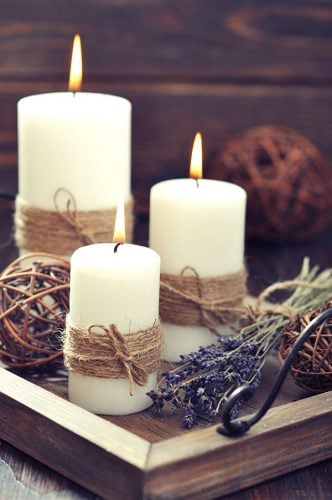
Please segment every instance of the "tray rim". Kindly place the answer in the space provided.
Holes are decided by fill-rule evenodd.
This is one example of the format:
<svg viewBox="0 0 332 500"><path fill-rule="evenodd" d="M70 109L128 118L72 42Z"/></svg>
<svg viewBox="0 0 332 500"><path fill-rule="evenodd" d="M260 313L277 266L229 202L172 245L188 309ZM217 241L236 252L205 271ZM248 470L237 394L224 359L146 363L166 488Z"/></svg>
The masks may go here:
<svg viewBox="0 0 332 500"><path fill-rule="evenodd" d="M309 397L273 408L264 417L250 432L239 438L227 438L216 433L217 424L153 443L115 424L85 410L41 387L5 369L0 367L0 437L53 469L97 494L107 498L112 490L112 498L149 498L208 498L233 492L282 474L328 458L332 455L332 410L332 391ZM32 426L38 426L43 436L40 446L31 446L28 437L33 437ZM95 458L95 463L84 463L84 452L88 448ZM19 426L11 426L17 415L22 415ZM301 434L301 447L297 444ZM109 473L102 474L106 467ZM55 451L52 455L49 446ZM62 463L65 456L67 464ZM287 450L280 448L281 443Z"/></svg>

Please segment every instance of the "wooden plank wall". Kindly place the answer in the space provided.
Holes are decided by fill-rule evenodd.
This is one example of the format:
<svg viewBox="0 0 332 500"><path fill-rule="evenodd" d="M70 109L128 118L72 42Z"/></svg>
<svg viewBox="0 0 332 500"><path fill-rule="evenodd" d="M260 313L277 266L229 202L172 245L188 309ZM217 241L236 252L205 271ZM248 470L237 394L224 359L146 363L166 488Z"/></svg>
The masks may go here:
<svg viewBox="0 0 332 500"><path fill-rule="evenodd" d="M140 210L147 210L149 187L158 180L186 175L193 136L196 130L202 130L204 137L205 172L208 177L209 166L225 139L249 127L271 123L294 127L309 137L326 153L332 156L332 3L327 0L196 0L0 0L0 188L16 189L16 102L20 97L41 92L65 90L73 33L80 32L83 41L85 74L84 90L113 93L127 97L133 102L133 186Z"/></svg>

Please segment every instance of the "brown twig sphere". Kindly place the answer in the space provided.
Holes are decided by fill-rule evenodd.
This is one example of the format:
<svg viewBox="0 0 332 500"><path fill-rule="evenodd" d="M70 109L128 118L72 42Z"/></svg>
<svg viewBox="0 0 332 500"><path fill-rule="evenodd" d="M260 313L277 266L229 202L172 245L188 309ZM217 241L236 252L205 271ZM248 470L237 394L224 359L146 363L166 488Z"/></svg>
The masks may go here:
<svg viewBox="0 0 332 500"><path fill-rule="evenodd" d="M34 253L18 258L7 267L0 275L0 356L3 363L12 368L21 369L33 369L60 366L62 361L61 338L61 332L64 328L66 314L69 308L69 282L70 262L56 255L45 253Z"/></svg>
<svg viewBox="0 0 332 500"><path fill-rule="evenodd" d="M291 373L294 378L297 385L311 392L323 392L332 389L332 318L330 318L318 327L305 343L295 359L292 366ZM307 325L322 311L332 306L332 302L330 300L324 307L318 311L312 311L299 318L291 325L286 329L282 336L279 353L282 360L287 356L297 338Z"/></svg>
<svg viewBox="0 0 332 500"><path fill-rule="evenodd" d="M308 239L317 234L332 221L332 169L323 155L308 139L293 129L270 125L250 129L226 143L211 165L209 175L215 178L233 182L243 187L248 194L247 231L248 236L255 237L268 241L289 242L300 242Z"/></svg>

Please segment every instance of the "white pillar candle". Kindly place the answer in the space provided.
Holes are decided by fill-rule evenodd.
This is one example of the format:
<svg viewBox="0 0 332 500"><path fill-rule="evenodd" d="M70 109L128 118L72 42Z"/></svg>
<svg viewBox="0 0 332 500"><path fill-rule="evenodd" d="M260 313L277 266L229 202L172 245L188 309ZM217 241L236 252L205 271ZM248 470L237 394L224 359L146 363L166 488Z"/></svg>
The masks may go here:
<svg viewBox="0 0 332 500"><path fill-rule="evenodd" d="M123 194L125 200L130 199L131 123L131 103L123 98L110 95L75 92L60 92L32 96L21 99L18 104L18 146L19 168L19 194L24 202L41 209L54 210L54 195L58 188L65 188L73 194L78 210L99 210L116 207L119 192Z"/></svg>
<svg viewBox="0 0 332 500"><path fill-rule="evenodd" d="M186 266L192 266L201 278L216 277L238 272L244 268L244 241L246 194L242 187L222 181L202 179L197 180L188 178L171 180L161 182L152 187L150 199L150 246L161 256L161 273L179 275ZM208 328L199 326L184 326L167 323L162 323L167 342L162 356L169 361L179 361L179 355L195 351L202 345L206 345L215 341L216 337Z"/></svg>
<svg viewBox="0 0 332 500"><path fill-rule="evenodd" d="M64 211L68 210L82 212L110 210L115 209L119 192L127 203L131 198L130 182L131 146L131 103L127 100L117 96L79 92L82 79L82 64L80 38L76 35L74 41L68 92L53 93L31 96L20 100L18 104L18 113L19 205L50 211ZM31 250L28 243L25 248L20 248L21 254ZM63 245L59 244L59 248L58 253Z"/></svg>
<svg viewBox="0 0 332 500"><path fill-rule="evenodd" d="M121 245L114 254L114 244L95 244L77 249L71 257L71 280L69 324L79 329L85 329L94 324L109 326L114 323L122 335L131 332L151 328L159 316L159 292L160 258L153 250L140 246L128 244ZM69 371L69 399L74 403L95 413L117 415L134 413L143 410L153 403L146 393L156 387L157 372L149 373L147 385L142 387L134 384L133 395L130 395L129 379L111 379L88 376Z"/></svg>

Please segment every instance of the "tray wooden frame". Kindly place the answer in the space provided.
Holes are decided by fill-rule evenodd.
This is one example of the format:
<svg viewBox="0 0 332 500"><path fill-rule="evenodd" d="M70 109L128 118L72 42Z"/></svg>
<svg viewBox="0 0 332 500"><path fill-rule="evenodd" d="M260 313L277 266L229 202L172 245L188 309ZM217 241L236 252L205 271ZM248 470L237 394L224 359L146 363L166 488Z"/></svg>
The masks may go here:
<svg viewBox="0 0 332 500"><path fill-rule="evenodd" d="M153 443L119 426L76 406L68 401L0 367L0 437L43 463L102 497L115 499L210 498L229 493L328 458L332 455L332 391L272 408L263 419L244 436L237 438L228 438L217 434L215 425Z"/></svg>

